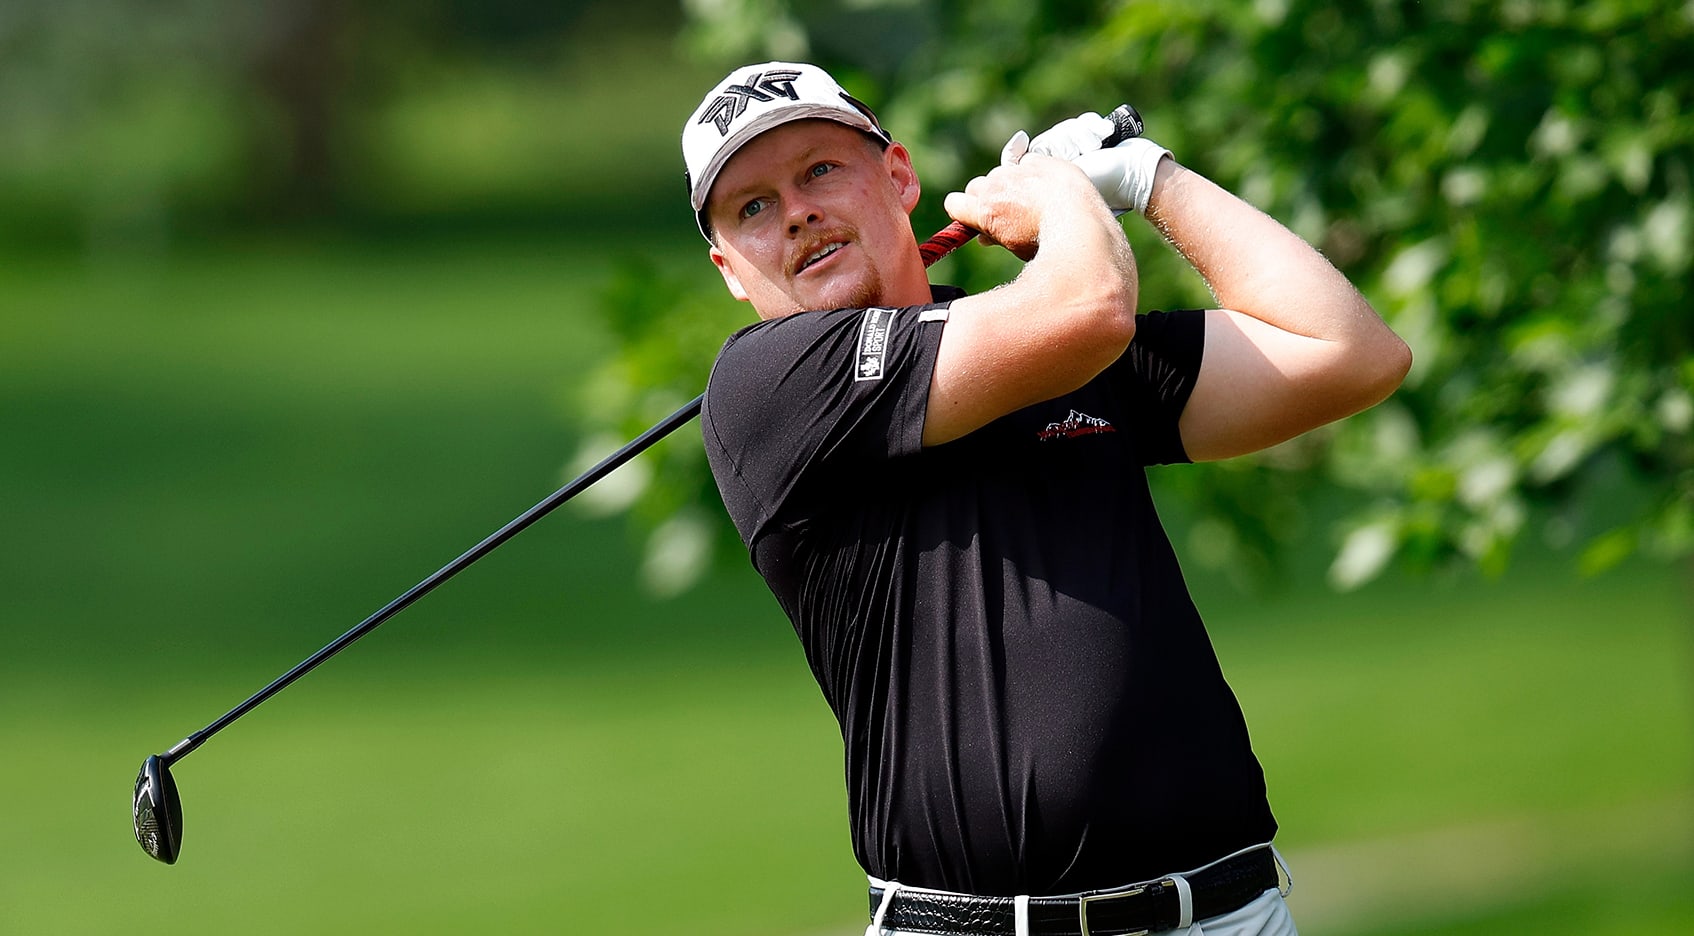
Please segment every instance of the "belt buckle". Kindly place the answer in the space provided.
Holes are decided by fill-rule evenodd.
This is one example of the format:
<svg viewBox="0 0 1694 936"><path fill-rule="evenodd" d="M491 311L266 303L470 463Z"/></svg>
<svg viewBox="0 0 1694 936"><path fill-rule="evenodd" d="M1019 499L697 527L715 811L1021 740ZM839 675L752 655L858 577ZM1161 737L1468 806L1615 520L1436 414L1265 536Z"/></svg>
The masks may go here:
<svg viewBox="0 0 1694 936"><path fill-rule="evenodd" d="M1081 936L1091 936L1088 920L1089 904L1093 903L1141 895L1153 887L1175 886L1175 882L1167 878L1135 886L1127 890L1103 893L1094 893L1082 895L1079 899L1079 923ZM1123 936L1149 936L1151 930L1144 929L1126 932Z"/></svg>

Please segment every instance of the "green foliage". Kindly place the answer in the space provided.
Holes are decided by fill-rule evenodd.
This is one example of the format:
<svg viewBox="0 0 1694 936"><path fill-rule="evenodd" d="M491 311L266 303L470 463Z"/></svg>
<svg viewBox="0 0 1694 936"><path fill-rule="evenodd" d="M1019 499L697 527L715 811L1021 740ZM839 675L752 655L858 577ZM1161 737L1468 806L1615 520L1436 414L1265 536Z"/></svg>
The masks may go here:
<svg viewBox="0 0 1694 936"><path fill-rule="evenodd" d="M589 373L572 375L566 404L593 427L572 467L581 471L704 391L713 352L731 332L748 323L748 307L699 288L698 278L671 271L644 256L625 259L613 271L598 300L613 325L620 352L605 356ZM585 508L602 514L628 510L646 540L642 573L645 584L658 595L672 595L693 586L709 568L714 554L734 555L740 545L722 512L696 428L679 431L583 494ZM704 266L705 244L689 255Z"/></svg>
<svg viewBox="0 0 1694 936"><path fill-rule="evenodd" d="M1011 133L1128 99L1144 111L1152 138L1320 246L1412 346L1417 362L1402 391L1377 409L1250 460L1165 473L1160 482L1197 511L1195 555L1248 574L1271 572L1320 492L1350 491L1351 509L1329 525L1340 547L1329 577L1338 588L1366 582L1397 556L1424 568L1453 564L1498 574L1527 534L1580 550L1580 568L1596 572L1637 551L1664 558L1694 552L1694 318L1687 306L1694 210L1694 76L1677 57L1694 39L1694 16L1686 6L1626 2L1372 3L1351 12L1307 0L1182 4L1043 2L799 4L781 0L712 4L691 4L696 39L734 56L805 55L834 70L913 151L930 195L915 217L921 234L943 223L937 194L962 185ZM1131 219L1147 301L1167 308L1210 301L1190 271ZM961 252L940 275L974 289L993 285L1016 272L1005 256L978 248ZM863 9L913 50L894 63L873 44L839 40L844 14Z"/></svg>

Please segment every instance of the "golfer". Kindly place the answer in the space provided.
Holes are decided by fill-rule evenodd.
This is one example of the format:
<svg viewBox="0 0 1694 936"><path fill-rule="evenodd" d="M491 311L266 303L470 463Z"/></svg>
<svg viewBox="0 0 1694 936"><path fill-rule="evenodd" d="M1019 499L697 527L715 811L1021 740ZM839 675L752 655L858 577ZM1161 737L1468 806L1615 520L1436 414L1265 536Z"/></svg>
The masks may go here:
<svg viewBox="0 0 1694 936"><path fill-rule="evenodd" d="M1001 166L945 197L946 212L1026 262L1014 280L979 296L929 283L909 218L921 192L910 154L822 69L775 61L736 69L705 97L682 131L693 208L724 284L762 320L727 339L708 383L701 428L716 484L755 566L790 619L843 736L852 848L870 879L870 934L1293 934L1262 769L1149 495L1144 467L1249 454L1378 403L1396 389L1411 363L1408 350L1342 275L1292 232L1140 138L1100 150L1112 123L1093 114L1008 142ZM1211 286L1218 308L1142 313L1135 259L1113 209L1141 212Z"/></svg>

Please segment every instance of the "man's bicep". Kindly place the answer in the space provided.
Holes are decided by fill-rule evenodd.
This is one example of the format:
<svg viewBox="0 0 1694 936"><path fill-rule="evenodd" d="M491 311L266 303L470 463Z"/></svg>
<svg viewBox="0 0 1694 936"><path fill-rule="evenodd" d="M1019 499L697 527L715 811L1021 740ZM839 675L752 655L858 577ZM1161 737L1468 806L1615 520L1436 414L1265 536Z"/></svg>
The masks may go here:
<svg viewBox="0 0 1694 936"><path fill-rule="evenodd" d="M1005 290L955 300L945 323L930 381L922 443L930 447L957 439L1007 414L1077 389L1104 369L1122 350L1122 344L1099 343L1079 347L1079 334L1074 330L1059 330L1037 324L1039 316L1024 314Z"/></svg>
<svg viewBox="0 0 1694 936"><path fill-rule="evenodd" d="M923 436L924 446L939 445L961 437L1010 411L1003 398L1009 397L1013 376L1008 373L1016 355L1011 354L1007 339L996 330L996 313L983 310L985 297L972 297L954 302L943 328L929 385Z"/></svg>
<svg viewBox="0 0 1694 936"><path fill-rule="evenodd" d="M1203 356L1193 390L1179 423L1184 448L1194 461L1217 460L1263 450L1356 411L1359 407L1329 378L1342 351L1335 342L1298 335L1233 310L1207 310Z"/></svg>

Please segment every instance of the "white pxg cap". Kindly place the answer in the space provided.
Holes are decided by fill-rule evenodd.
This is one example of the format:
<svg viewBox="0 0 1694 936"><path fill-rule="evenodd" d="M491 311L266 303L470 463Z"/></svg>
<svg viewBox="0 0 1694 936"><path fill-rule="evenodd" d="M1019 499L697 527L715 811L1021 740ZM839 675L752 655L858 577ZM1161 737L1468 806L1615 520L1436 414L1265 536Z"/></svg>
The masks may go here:
<svg viewBox="0 0 1694 936"><path fill-rule="evenodd" d="M892 142L868 107L852 97L823 69L804 63L772 62L737 69L708 93L683 128L682 144L691 201L702 234L711 240L704 209L711 188L721 170L736 151L759 134L790 121L802 119L828 119L850 126L886 142Z"/></svg>

